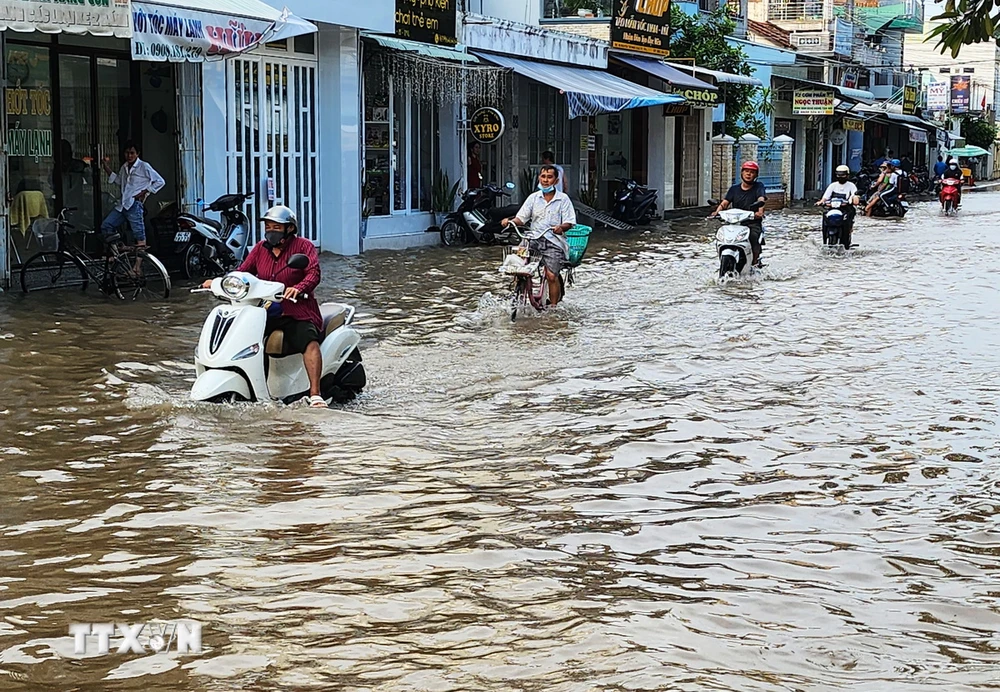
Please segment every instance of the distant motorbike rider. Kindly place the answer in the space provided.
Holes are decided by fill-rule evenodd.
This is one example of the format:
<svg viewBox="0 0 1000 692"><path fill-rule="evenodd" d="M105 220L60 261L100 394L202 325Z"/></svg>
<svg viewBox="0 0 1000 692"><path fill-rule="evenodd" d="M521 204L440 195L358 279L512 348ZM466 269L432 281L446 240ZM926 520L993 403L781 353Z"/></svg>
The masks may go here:
<svg viewBox="0 0 1000 692"><path fill-rule="evenodd" d="M851 171L847 165L840 165L835 170L835 181L829 185L821 199L817 202L817 206L825 206L834 198L841 199L848 205L841 209L844 213L844 221L848 228L852 230L856 212L855 205L859 204L858 190L855 184L849 180Z"/></svg>
<svg viewBox="0 0 1000 692"><path fill-rule="evenodd" d="M868 202L865 210L866 216L872 216L875 207L881 200L888 205L895 201L898 190L899 173L897 169L899 162L898 158L883 162L880 168L881 174L875 185L875 190Z"/></svg>
<svg viewBox="0 0 1000 692"><path fill-rule="evenodd" d="M741 182L730 187L725 197L710 217L716 217L720 211L732 208L750 211L755 202L766 202L766 187L757 180L759 175L759 165L753 161L747 161L742 164L740 171ZM754 212L754 218L746 224L750 229L749 238L753 255L752 266L759 268L763 266L759 260L762 253L761 240L764 211L762 206Z"/></svg>
<svg viewBox="0 0 1000 692"><path fill-rule="evenodd" d="M960 206L962 190L963 176L963 172L957 159L951 157L947 162L947 167L942 174L941 179L954 179L958 181L957 185L958 189L958 199L955 205L956 209Z"/></svg>
<svg viewBox="0 0 1000 692"><path fill-rule="evenodd" d="M324 408L328 405L320 395L320 381L322 373L322 356L319 345L323 322L318 303L313 294L321 279L318 252L312 242L297 235L297 217L291 209L280 204L269 209L261 219L264 226L264 239L253 248L243 262L235 271L250 273L262 280L285 283L284 300L271 306L265 328L264 342L276 330L283 330L287 353L302 353L311 393L307 401L311 407ZM289 257L296 254L305 254L310 260L305 270L287 266ZM210 288L213 280L209 279L201 285L205 288Z"/></svg>

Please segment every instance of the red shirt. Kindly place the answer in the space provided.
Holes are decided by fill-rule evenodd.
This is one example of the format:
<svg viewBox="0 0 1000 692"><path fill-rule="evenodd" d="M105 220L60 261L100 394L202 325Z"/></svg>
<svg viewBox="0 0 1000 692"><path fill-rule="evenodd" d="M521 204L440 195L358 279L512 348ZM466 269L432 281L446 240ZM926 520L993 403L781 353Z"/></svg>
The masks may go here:
<svg viewBox="0 0 1000 692"><path fill-rule="evenodd" d="M304 298L300 295L295 303L288 301L282 301L282 315L299 320L312 322L316 326L318 331L322 331L323 320L314 293L321 279L318 255L316 248L311 241L295 235L287 239L280 249L280 254L276 257L272 250L264 245L263 241L254 246L247 257L237 270L250 273L265 281L275 281L283 283L287 287L294 287L302 293L307 293L308 297ZM306 254L309 258L309 264L305 270L287 267L287 259L295 254Z"/></svg>

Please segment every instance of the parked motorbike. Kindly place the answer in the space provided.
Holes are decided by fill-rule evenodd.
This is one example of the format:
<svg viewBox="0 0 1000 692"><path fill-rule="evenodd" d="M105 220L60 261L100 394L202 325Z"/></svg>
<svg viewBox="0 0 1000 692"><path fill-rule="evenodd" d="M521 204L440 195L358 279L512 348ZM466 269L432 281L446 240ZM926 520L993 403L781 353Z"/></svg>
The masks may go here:
<svg viewBox="0 0 1000 692"><path fill-rule="evenodd" d="M474 240L488 245L513 242L516 236L511 230L502 228L500 222L505 218L515 216L519 209L519 205L496 206L497 201L504 196L509 196L516 186L511 182L507 182L504 190L491 183L482 188L466 190L461 197L462 201L458 208L447 216L440 229L442 243L447 246L461 245Z"/></svg>
<svg viewBox="0 0 1000 692"><path fill-rule="evenodd" d="M504 247L503 261L499 269L500 273L512 279L511 288L510 319L515 321L520 311L529 307L540 313L549 306L549 284L540 255L531 253L529 240L520 227L515 226L514 229L521 241L518 245ZM574 269L581 263L587 247L592 230L589 226L576 225L566 231L564 237L569 247L569 254L565 265L559 274L560 294L565 297L566 287L573 285Z"/></svg>
<svg viewBox="0 0 1000 692"><path fill-rule="evenodd" d="M750 227L746 224L753 219L756 211L765 205L758 200L749 210L731 208L717 212L723 223L716 233L716 249L719 260L719 278L740 277L748 276L753 270L751 263L752 257L752 247L750 241ZM763 233L760 241L763 245Z"/></svg>
<svg viewBox="0 0 1000 692"><path fill-rule="evenodd" d="M822 229L824 245L831 247L841 245L846 249L850 248L854 221L848 222L846 214L851 202L838 198L832 198L826 205L829 209L823 214Z"/></svg>
<svg viewBox="0 0 1000 692"><path fill-rule="evenodd" d="M214 279L210 289L193 289L192 292L210 292L229 303L214 308L205 321L195 353L196 379L189 396L195 401L223 402L272 400L291 403L308 395L309 385L302 354L286 354L282 330L273 331L265 342L264 335L269 308L282 301L285 285L279 282L264 281L246 272L232 272L223 277ZM359 348L360 337L351 324L355 311L353 307L338 303L324 303L319 307L324 320L320 346L322 361L321 397L340 402L350 400L365 387L366 377ZM307 255L297 254L288 259L288 267L303 269L308 265Z"/></svg>
<svg viewBox="0 0 1000 692"><path fill-rule="evenodd" d="M948 177L941 180L941 190L939 194L939 198L942 209L946 215L956 214L961 198L961 194L959 186L961 181L955 178Z"/></svg>
<svg viewBox="0 0 1000 692"><path fill-rule="evenodd" d="M245 194L236 193L223 195L207 206L208 210L220 213L225 225L212 219L185 213L179 214L177 218L177 230L174 237L175 253L183 255L183 270L186 277L192 279L218 275L235 269L245 258L251 234L251 223L241 207L255 194L250 192Z"/></svg>
<svg viewBox="0 0 1000 692"><path fill-rule="evenodd" d="M657 198L657 191L638 184L635 180L618 178L618 187L614 195L612 211L612 217L619 221L635 226L648 224L655 214Z"/></svg>

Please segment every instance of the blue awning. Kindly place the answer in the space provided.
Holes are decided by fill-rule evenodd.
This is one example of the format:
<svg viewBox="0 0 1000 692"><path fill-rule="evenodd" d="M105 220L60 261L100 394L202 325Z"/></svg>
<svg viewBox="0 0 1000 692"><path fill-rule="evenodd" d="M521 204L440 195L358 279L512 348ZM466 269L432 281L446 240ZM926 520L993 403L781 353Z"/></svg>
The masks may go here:
<svg viewBox="0 0 1000 692"><path fill-rule="evenodd" d="M475 51L481 58L545 85L558 89L566 95L569 105L569 118L575 118L582 115L594 115L665 104L680 104L686 102L683 97L658 91L632 83L601 70L538 62Z"/></svg>
<svg viewBox="0 0 1000 692"><path fill-rule="evenodd" d="M677 88L697 89L705 91L718 91L717 87L710 83L700 80L658 60L654 59L614 54L614 59L660 79Z"/></svg>

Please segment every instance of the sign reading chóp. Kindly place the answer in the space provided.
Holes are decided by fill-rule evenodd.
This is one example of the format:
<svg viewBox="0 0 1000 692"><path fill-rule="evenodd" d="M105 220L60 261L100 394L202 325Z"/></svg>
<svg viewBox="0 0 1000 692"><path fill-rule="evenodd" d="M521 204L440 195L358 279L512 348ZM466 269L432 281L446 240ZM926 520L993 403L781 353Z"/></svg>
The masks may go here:
<svg viewBox="0 0 1000 692"><path fill-rule="evenodd" d="M610 32L611 48L663 56L669 56L668 44L669 32L669 10L670 0L614 0Z"/></svg>
<svg viewBox="0 0 1000 692"><path fill-rule="evenodd" d="M457 45L456 20L456 0L396 0L395 25L395 36L405 39L444 46L453 46Z"/></svg>
<svg viewBox="0 0 1000 692"><path fill-rule="evenodd" d="M498 140L505 131L505 121L499 110L489 107L483 107L475 111L470 119L470 132L475 140L484 144L491 144Z"/></svg>

